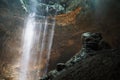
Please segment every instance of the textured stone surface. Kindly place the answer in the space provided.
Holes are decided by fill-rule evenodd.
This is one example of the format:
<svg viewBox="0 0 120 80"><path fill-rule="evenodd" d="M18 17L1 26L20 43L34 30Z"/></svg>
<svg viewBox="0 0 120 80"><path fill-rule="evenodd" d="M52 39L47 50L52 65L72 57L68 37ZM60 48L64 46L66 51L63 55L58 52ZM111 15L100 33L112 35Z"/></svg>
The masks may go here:
<svg viewBox="0 0 120 80"><path fill-rule="evenodd" d="M80 50L81 44L81 35L82 33L87 31L94 32L100 32L102 33L105 40L106 41L114 48L119 48L120 40L120 33L119 35L120 29L119 30L120 23L119 25L120 18L119 13L120 15L120 9L119 11L120 6L118 4L120 3L119 0L105 0L107 1L101 0L86 0L87 2L81 6L81 10L80 11L74 20L75 24L70 24L62 23L67 25L63 26L56 26L54 39L53 50L52 54L51 55L51 66L54 65L54 61L56 61L55 65L58 62L64 62L70 59L70 57L71 57ZM94 2L97 1L99 2ZM51 68L53 68L52 66Z"/></svg>
<svg viewBox="0 0 120 80"><path fill-rule="evenodd" d="M72 67L71 67L67 69L54 79L52 80L118 80L120 79L119 75L120 76L120 51L119 49L115 49L117 50L107 50L96 52L96 55L90 57L82 61L81 61Z"/></svg>
<svg viewBox="0 0 120 80"><path fill-rule="evenodd" d="M67 12L72 11L72 15L67 14L61 14L63 15L61 18L59 14L57 20L61 20L56 23L56 24L54 39L51 55L50 65L49 66L49 70L54 69L56 64L59 62L65 62L70 59L73 55L79 51L81 46L81 34L84 32L90 31L91 32L101 32L103 35L105 40L112 45L113 48L117 48L120 47L120 33L119 35L120 29L119 30L120 24L119 25L120 18L120 1L118 0L59 0L61 1L60 4L67 3L66 6ZM0 61L2 62L7 61L7 64L16 61L17 58L15 54L21 53L20 46L20 42L21 42L20 38L21 34L19 34L23 28L24 23L25 13L19 2L19 0L0 0ZM77 11L77 16L76 14L74 15L75 12L74 11L79 8L81 8L80 12ZM64 25L56 25L60 23L62 19L62 24L66 24ZM65 19L64 21L64 18L69 18L67 20ZM98 1L98 3L96 2L94 1ZM74 16L72 17L73 14ZM68 21L68 25L67 23Z"/></svg>

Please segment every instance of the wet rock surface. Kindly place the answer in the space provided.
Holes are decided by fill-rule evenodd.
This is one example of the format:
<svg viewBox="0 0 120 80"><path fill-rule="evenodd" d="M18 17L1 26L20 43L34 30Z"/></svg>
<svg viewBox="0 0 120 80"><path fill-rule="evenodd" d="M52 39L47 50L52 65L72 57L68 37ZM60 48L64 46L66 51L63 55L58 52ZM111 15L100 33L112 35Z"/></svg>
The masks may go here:
<svg viewBox="0 0 120 80"><path fill-rule="evenodd" d="M54 79L52 80L118 80L120 79L119 75L120 76L120 50L118 49L114 49L112 50L105 50L96 52L96 55L95 55L83 60L84 61L81 61L73 66L65 70L59 75Z"/></svg>
<svg viewBox="0 0 120 80"><path fill-rule="evenodd" d="M40 80L52 80L69 69L72 67L73 67L80 62L82 62L86 60L88 58L94 56L98 54L97 52L100 51L104 50L111 49L111 47L108 43L103 40L102 35L101 33L96 33L87 32L83 33L81 37L82 43L82 47L80 51L69 60L65 63L58 63L55 70L51 71L47 74L43 76ZM70 74L75 74L71 72ZM84 66L86 65L81 65ZM73 75L72 77L74 77Z"/></svg>
<svg viewBox="0 0 120 80"><path fill-rule="evenodd" d="M87 31L94 32L101 32L106 41L113 47L115 48L119 48L120 46L120 33L119 35L120 29L119 30L120 24L119 25L120 18L120 4L119 6L120 1L118 0L80 0L60 0L60 5L64 6L66 5L65 9L67 12L72 11L73 11L73 13L69 15L69 14L61 14L63 15L62 17L58 15L58 23L55 24L61 24L59 25L56 25L54 39L53 46L51 54L51 59L49 67L49 70L51 70L55 68L55 64L56 64L59 62L65 62L70 59L73 55L79 51L81 47L81 40L80 38L82 33ZM22 6L19 0L0 0L0 64L2 67L2 63L8 64L10 67L5 69L7 69L9 72L12 63L16 62L18 58L18 53L21 53L21 48L20 50L21 42L21 35L24 24L25 16L26 18L25 14L26 14L22 7ZM81 10L79 11L77 11L77 16L75 12L74 12L77 8L81 8ZM94 5L94 1L98 1L100 3L95 4ZM1 72L3 75L3 71L1 67ZM7 74L6 72L5 76L8 77ZM47 0L45 1L49 1L51 0ZM69 24L67 23L65 22L69 22ZM63 24L65 24L66 25L60 25ZM14 64L17 65L19 64Z"/></svg>

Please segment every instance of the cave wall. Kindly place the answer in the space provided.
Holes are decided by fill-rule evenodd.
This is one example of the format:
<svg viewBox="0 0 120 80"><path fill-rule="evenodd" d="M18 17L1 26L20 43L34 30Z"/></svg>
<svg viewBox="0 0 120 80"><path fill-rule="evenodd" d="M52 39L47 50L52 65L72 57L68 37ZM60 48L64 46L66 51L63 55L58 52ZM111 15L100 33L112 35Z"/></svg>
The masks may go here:
<svg viewBox="0 0 120 80"><path fill-rule="evenodd" d="M120 75L120 50L118 49L114 49L112 50L107 50L99 51L95 53L96 55L91 56L87 58L85 58L85 59L78 62L72 66L68 68L67 68L60 72L61 73L52 80L118 80L120 79L119 75Z"/></svg>
<svg viewBox="0 0 120 80"><path fill-rule="evenodd" d="M24 23L24 19L23 14L24 12L19 2L19 0L15 1L16 0L0 0L0 80L4 79L7 80L11 80L13 75L15 74L15 71L12 69L16 67L14 66L18 64L16 62L18 61L20 53L21 53L21 48L20 50L21 42L21 33Z"/></svg>
<svg viewBox="0 0 120 80"><path fill-rule="evenodd" d="M73 55L79 51L81 47L81 35L82 33L87 31L96 32L100 32L102 33L105 40L110 43L110 45L114 48L119 48L120 40L120 33L119 35L120 29L119 30L120 22L119 24L120 19L120 15L119 17L120 11L120 1L118 0L73 0L60 0L60 4L66 4L66 14L70 13L69 12L73 11L77 8L81 8L81 9L78 14L77 13L74 20L73 18L74 23L71 23L63 25L57 25L60 23L56 23L55 32L52 50L51 54L51 58L50 62L49 69L50 70L55 68L55 64L59 62L65 62L70 59ZM26 14L19 1L20 0L14 1L16 0L1 0L0 3L0 43L1 47L0 51L1 57L0 55L1 62L6 61L6 59L8 59L7 61L12 62L13 60L13 63L16 59L17 58L15 54L21 53L20 47L20 43L21 39L20 40L21 32L21 31L23 28L24 21ZM69 17L66 17L65 18L66 18L69 20ZM74 13L70 16L70 17L71 18ZM67 15L65 16L69 16L70 15Z"/></svg>
<svg viewBox="0 0 120 80"><path fill-rule="evenodd" d="M120 1L118 0L80 0L76 0L78 3L77 7L81 7L82 8L79 13L76 17L75 22L74 24L70 24L63 26L60 25L56 26L55 35L54 41L53 48L54 49L51 55L51 62L50 69L53 69L53 67L52 65L56 64L58 62L64 62L70 59L70 57L74 55L74 54L80 50L81 46L81 34L84 32L90 31L91 32L101 32L105 41L107 41L112 47L113 48L119 48L120 40L120 33L119 35L120 29L119 30L120 26L119 20L120 22L120 15L119 17L120 11ZM72 5L67 8L69 9L70 7L74 10L75 7L71 6L74 4L74 0ZM54 59L57 62L55 63L54 64ZM76 7L76 4L75 5Z"/></svg>

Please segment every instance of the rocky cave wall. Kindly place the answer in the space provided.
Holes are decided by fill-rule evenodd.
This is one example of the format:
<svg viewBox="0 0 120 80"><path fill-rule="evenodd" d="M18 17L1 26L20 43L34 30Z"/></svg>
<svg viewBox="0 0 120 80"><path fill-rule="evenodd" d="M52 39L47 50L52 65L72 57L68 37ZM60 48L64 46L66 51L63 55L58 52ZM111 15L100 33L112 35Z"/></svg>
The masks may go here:
<svg viewBox="0 0 120 80"><path fill-rule="evenodd" d="M52 51L51 54L51 58L50 62L49 69L50 70L55 68L55 64L59 62L65 62L71 58L74 54L80 50L81 46L81 35L82 33L87 31L96 32L100 32L102 33L105 40L110 43L110 45L114 48L119 48L120 40L120 33L119 35L120 29L119 30L120 22L119 24L120 19L120 15L119 17L120 11L120 4L119 6L120 1L118 0L74 0L60 0L60 2L61 4L66 3L67 6L66 7L67 13L56 16L58 20L58 24L56 20L56 25L54 38ZM17 61L15 60L19 57L15 57L20 55L17 53L21 53L20 45L21 37L21 32L23 28L24 24L24 19L26 15L26 14L21 5L19 1L11 0L1 0L0 3L0 48L1 46L0 53L0 60L2 64L2 62L6 62L7 63ZM61 23L66 25L61 25L59 24L59 20L60 20L64 19L69 20L71 17L72 19L72 21L66 21L69 23L61 22ZM78 8L81 8L79 12L76 14L75 10ZM65 15L67 17L63 17L59 16L61 15ZM72 17L73 17L73 15L75 15L73 19ZM71 12L69 11L73 11L73 13ZM74 20L74 23L70 23L73 22Z"/></svg>
<svg viewBox="0 0 120 80"><path fill-rule="evenodd" d="M80 50L81 44L81 35L82 33L87 31L94 32L100 32L102 33L105 40L106 41L113 47L111 48L119 48L120 46L117 44L120 44L120 39L119 41L120 35L119 36L120 28L119 30L120 26L119 20L120 22L120 15L119 17L120 11L120 5L119 7L120 1L118 0L99 0L84 0L81 6L79 2L79 5L76 7L81 7L79 14L78 13L75 20L75 23L66 25L64 26L59 25L55 26L57 27L55 31L56 31L54 40L53 49L54 49L52 54L51 57L51 65L54 65L54 57L56 62L63 62L67 61L71 57L77 52ZM69 16L68 20L70 18ZM68 19L66 18L65 18L66 20ZM52 60L53 58L53 62ZM74 7L73 8L74 10Z"/></svg>
<svg viewBox="0 0 120 80"><path fill-rule="evenodd" d="M118 49L115 49L111 50L105 50L96 52L95 55L89 57L85 59L80 61L71 67L64 70L60 73L61 74L57 76L52 80L118 80L120 79L119 74L120 76L120 68L119 70L120 64L120 50Z"/></svg>

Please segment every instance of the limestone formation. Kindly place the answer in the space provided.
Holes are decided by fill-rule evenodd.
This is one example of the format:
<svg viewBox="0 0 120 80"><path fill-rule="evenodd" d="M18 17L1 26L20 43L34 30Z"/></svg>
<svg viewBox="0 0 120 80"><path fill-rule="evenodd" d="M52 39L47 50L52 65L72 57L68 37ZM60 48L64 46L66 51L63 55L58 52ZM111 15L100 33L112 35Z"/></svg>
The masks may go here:
<svg viewBox="0 0 120 80"><path fill-rule="evenodd" d="M82 49L77 54L64 64L65 63L58 63L56 69L52 71L51 71L41 79L39 80L52 80L57 76L58 76L65 70L69 69L69 68L74 66L76 64L83 60L84 60L89 57L97 54L95 53L98 51L99 51L107 49L111 49L111 48L107 42L104 42L103 37L102 39L102 34L100 33L84 32L86 33L83 33L81 37L82 41Z"/></svg>

